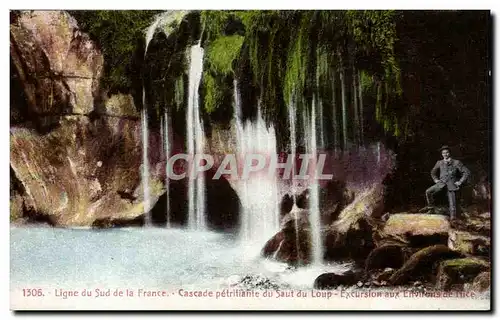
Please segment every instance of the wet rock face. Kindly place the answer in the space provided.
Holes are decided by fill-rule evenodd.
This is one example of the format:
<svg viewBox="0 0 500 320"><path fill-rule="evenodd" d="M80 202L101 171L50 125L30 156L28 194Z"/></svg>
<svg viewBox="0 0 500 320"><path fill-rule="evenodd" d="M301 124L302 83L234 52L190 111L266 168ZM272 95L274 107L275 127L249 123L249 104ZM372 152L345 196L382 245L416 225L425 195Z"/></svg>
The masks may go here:
<svg viewBox="0 0 500 320"><path fill-rule="evenodd" d="M139 115L130 95L122 94L109 97L101 95L98 84L102 73L103 58L97 47L88 36L80 31L76 22L66 11L23 11L16 14L10 25L11 81L16 85L11 88L17 96L11 102L15 117L10 130L10 161L11 171L21 186L22 192L18 192L22 199L21 210L24 217L36 221L42 220L54 225L91 225L95 222L97 226L122 224L127 220L135 221L144 212L140 170L142 163L142 148ZM155 173L151 172L151 202L155 201L162 192L162 185Z"/></svg>
<svg viewBox="0 0 500 320"><path fill-rule="evenodd" d="M108 122L90 122L89 118L77 117L63 117L60 126L49 133L42 135L31 129L19 127L11 129L11 167L25 190L24 203L26 208L39 214L49 216L55 225L91 225L95 219L114 218L132 219L142 214L142 193L137 191L140 187L140 176L138 168L141 164L141 154L136 122L126 120L112 119L124 130L114 132ZM159 197L162 186L153 179L152 194Z"/></svg>
<svg viewBox="0 0 500 320"><path fill-rule="evenodd" d="M294 205L291 211L281 219L281 230L276 233L273 237L266 242L261 252L264 257L270 258L296 266L309 264L311 260L312 249L311 236L312 238L309 217L309 210L300 209Z"/></svg>
<svg viewBox="0 0 500 320"><path fill-rule="evenodd" d="M72 114L89 114L93 109L94 97L97 93L99 80L103 67L103 57L95 44L90 40L89 36L80 31L76 22L66 11L24 11L19 14L10 28L10 51L12 60L28 101L31 114L43 115Z"/></svg>

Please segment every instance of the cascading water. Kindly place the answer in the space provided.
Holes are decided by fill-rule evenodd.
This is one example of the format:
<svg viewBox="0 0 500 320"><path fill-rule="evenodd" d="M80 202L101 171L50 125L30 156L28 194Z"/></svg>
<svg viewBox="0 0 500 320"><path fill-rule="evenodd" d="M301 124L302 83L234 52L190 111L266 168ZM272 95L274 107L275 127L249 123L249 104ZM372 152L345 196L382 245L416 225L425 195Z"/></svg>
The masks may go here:
<svg viewBox="0 0 500 320"><path fill-rule="evenodd" d="M144 207L143 210L145 218L145 225L151 225L151 219L149 215L150 205L150 194L149 171L148 148L149 141L148 122L148 118L146 100L146 90L143 84L143 109L141 113L142 142L143 148L142 152L143 156L143 163L141 172L143 188ZM158 25L159 19L155 19L155 21L150 26L147 30L146 35L146 43L144 57L146 57L148 45L151 40Z"/></svg>
<svg viewBox="0 0 500 320"><path fill-rule="evenodd" d="M148 213L151 209L149 172L148 149L149 139L147 106L145 86L143 84L143 110L141 113L142 137L143 151L143 163L141 173L143 186L144 206L145 221L146 225L150 225L150 221L151 219ZM176 10L172 11L166 11L157 15L151 25L147 28L145 38L145 47L144 60L146 57L149 44L153 38L155 33L159 28L168 37L171 31L177 26L188 11L182 10ZM169 124L167 112L165 112L164 119L162 122L162 126L160 129L161 140L163 141L163 154L167 160L171 152L170 151ZM166 205L167 227L170 227L169 211L169 182L166 174L165 182L166 194Z"/></svg>
<svg viewBox="0 0 500 320"><path fill-rule="evenodd" d="M199 111L199 94L198 92L201 80L203 68L203 62L204 50L199 43L191 47L190 56L189 81L189 91L186 127L187 133L188 154L193 160L196 154L202 155L204 151L204 137L203 126ZM205 180L203 174L189 176L188 195L188 227L195 229L205 229L206 225L205 210Z"/></svg>
<svg viewBox="0 0 500 320"><path fill-rule="evenodd" d="M143 188L144 202L144 206L145 224L150 226L150 217L148 213L150 210L150 196L149 171L148 148L149 137L148 130L148 119L146 107L142 109L141 115L142 137L143 153L143 163L141 172L142 178ZM145 100L145 92L143 95L143 100Z"/></svg>
<svg viewBox="0 0 500 320"><path fill-rule="evenodd" d="M258 175L251 175L246 179L240 179L237 183L237 190L242 204L240 240L248 244L261 244L275 234L279 229L278 186L276 177L269 177L266 172ZM234 83L234 99L235 116L237 132L237 144L238 158L243 160L246 155L251 154L259 154L269 157L276 155L276 138L275 131L273 126L267 127L265 122L262 117L259 106L258 111L257 119L253 122L249 120L243 123L241 115L241 108L238 89L236 80Z"/></svg>
<svg viewBox="0 0 500 320"><path fill-rule="evenodd" d="M149 171L148 148L149 140L148 121L148 117L145 86L143 84L143 109L141 113L142 140L143 150L143 163L141 173L143 188L144 205L145 225L151 225L151 219L148 213L151 209ZM154 34L158 28L163 27L163 31L168 35L164 27L168 24L172 24L172 22L179 21L179 17L185 15L185 11L166 11L156 16L154 22L146 29L144 60L147 55L147 50L150 42L153 38Z"/></svg>
<svg viewBox="0 0 500 320"><path fill-rule="evenodd" d="M165 111L164 116L163 124L164 123L162 130L163 139L164 155L166 161L170 158L170 142L169 127L170 123L167 111L166 113ZM170 188L168 175L166 173L164 184L165 182L166 195L165 199L166 203L165 209L166 219L166 224L167 228L171 228L170 217Z"/></svg>
<svg viewBox="0 0 500 320"><path fill-rule="evenodd" d="M310 119L310 140L308 144L308 152L312 157L311 165L313 169L310 187L310 196L309 200L310 206L310 211L309 215L311 232L312 258L312 262L314 265L318 265L322 264L323 258L323 253L321 235L321 223L319 207L319 186L318 181L316 178L317 174L316 172L317 168L316 165L318 157L317 147L317 143L316 120L316 101L313 97L312 108ZM320 132L321 136L324 132Z"/></svg>
<svg viewBox="0 0 500 320"><path fill-rule="evenodd" d="M323 104L321 100L319 100L318 103L318 110L319 118L318 116L319 126L319 146L322 150L325 146L324 125L324 123Z"/></svg>
<svg viewBox="0 0 500 320"><path fill-rule="evenodd" d="M294 206L296 202L296 191L297 193L296 184L296 180L294 179L296 168L295 169L296 153L296 143L297 139L296 134L296 103L293 97L289 107L290 138L290 143L291 151L290 155L292 159L292 167L291 188L292 196L294 200ZM299 230L298 219L295 219L295 244L297 252L300 252L299 245Z"/></svg>
<svg viewBox="0 0 500 320"><path fill-rule="evenodd" d="M377 165L381 164L380 163L381 157L381 143L379 142L377 142Z"/></svg>

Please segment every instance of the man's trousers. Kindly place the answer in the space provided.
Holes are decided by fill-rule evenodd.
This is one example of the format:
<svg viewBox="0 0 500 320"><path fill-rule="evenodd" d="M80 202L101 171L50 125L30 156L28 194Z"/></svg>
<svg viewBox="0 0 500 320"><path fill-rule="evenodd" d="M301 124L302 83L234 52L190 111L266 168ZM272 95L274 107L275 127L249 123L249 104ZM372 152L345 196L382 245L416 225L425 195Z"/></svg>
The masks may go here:
<svg viewBox="0 0 500 320"><path fill-rule="evenodd" d="M445 185L439 184L435 184L427 189L426 192L426 197L428 206L433 206L434 204L434 198L436 194L444 188L447 186ZM456 205L456 191L453 191L447 190L447 194L449 207L450 218L456 218L456 212L457 214Z"/></svg>

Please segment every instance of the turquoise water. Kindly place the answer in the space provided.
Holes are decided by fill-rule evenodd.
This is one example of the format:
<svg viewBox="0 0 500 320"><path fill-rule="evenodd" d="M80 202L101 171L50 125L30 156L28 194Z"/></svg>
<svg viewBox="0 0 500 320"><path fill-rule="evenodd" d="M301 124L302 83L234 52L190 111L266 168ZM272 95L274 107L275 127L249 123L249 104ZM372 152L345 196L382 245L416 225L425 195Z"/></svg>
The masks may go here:
<svg viewBox="0 0 500 320"><path fill-rule="evenodd" d="M31 227L12 227L11 232L11 267L11 288L20 288L27 285L70 286L86 287L99 285L108 287L125 285L133 287L164 288L176 287L217 288L228 286L248 275L257 275L264 276L288 287L305 288L312 288L314 280L321 273L327 271L346 271L346 266L324 266L320 268L304 268L297 270L289 270L285 264L269 261L260 257L259 252L262 244L242 245L234 235L210 232L188 231L176 229L134 228L101 230Z"/></svg>

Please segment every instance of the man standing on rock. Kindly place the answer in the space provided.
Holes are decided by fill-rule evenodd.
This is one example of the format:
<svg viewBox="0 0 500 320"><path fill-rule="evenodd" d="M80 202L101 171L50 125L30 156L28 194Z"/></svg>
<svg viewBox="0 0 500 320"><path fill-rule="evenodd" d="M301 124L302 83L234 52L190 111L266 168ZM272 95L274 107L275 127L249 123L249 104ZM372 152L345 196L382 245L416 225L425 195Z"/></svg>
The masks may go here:
<svg viewBox="0 0 500 320"><path fill-rule="evenodd" d="M426 196L428 207L429 209L433 207L435 194L446 187L447 189L448 200L449 206L450 220L454 220L457 218L456 197L456 191L458 191L460 187L470 176L470 171L458 160L451 158L450 149L447 145L440 148L440 149L443 160L438 160L431 171L431 176L435 184L426 190ZM437 172L439 169L439 177L438 179Z"/></svg>

